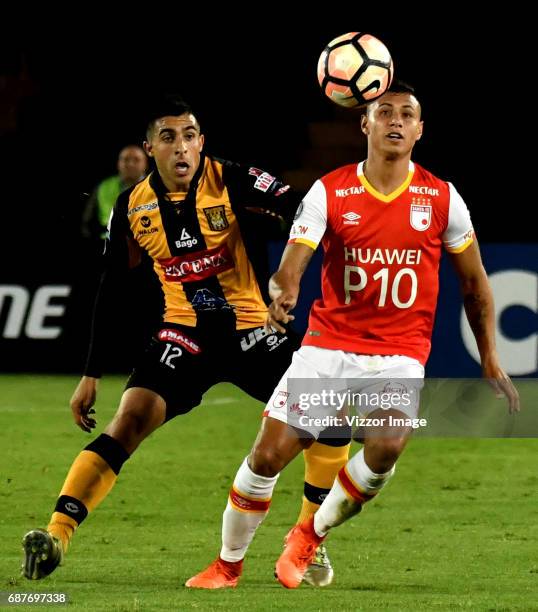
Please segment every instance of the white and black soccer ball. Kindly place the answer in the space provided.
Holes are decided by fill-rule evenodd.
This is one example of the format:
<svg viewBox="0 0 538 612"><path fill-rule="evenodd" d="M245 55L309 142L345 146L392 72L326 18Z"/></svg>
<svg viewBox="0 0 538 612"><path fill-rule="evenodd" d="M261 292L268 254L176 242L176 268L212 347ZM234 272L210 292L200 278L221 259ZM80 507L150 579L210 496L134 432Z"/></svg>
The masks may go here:
<svg viewBox="0 0 538 612"><path fill-rule="evenodd" d="M352 32L340 36L331 41L324 50L319 58L317 70L319 82L322 90L329 99L339 105L350 108L364 105L381 96L390 86L394 72L392 59L389 51L383 42L372 35L358 32Z"/></svg>

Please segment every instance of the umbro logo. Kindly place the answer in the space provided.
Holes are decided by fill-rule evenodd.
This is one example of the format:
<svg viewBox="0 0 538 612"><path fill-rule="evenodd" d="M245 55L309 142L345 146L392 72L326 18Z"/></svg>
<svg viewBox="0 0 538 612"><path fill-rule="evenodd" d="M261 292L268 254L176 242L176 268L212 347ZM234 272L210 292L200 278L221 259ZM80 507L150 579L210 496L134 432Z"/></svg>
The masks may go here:
<svg viewBox="0 0 538 612"><path fill-rule="evenodd" d="M79 508L78 505L72 502L67 502L65 505L66 510L74 514L79 512Z"/></svg>
<svg viewBox="0 0 538 612"><path fill-rule="evenodd" d="M362 216L352 211L349 211L341 216L345 219L344 224L345 225L357 225L359 224L359 220Z"/></svg>

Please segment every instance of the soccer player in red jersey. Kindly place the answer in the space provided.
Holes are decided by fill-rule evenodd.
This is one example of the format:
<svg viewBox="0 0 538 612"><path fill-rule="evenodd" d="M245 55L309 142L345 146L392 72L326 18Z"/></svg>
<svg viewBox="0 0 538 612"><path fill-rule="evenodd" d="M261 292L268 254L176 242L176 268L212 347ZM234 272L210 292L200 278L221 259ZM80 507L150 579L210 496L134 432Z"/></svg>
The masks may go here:
<svg viewBox="0 0 538 612"><path fill-rule="evenodd" d="M428 357L438 291L438 268L443 247L448 251L460 282L466 313L477 342L484 374L499 392L507 396L511 413L519 410L519 395L500 365L495 346L493 298L481 259L468 209L455 188L411 161L412 148L422 135L421 107L411 87L398 82L368 107L360 125L369 142L366 162L345 166L316 181L299 208L280 267L270 280L271 303L267 324L280 331L294 317L290 313L297 302L302 274L320 241L323 247L322 295L311 308L308 330L301 346L268 403L260 431L249 456L244 460L235 478L223 518L221 556L203 572L187 581L187 586L205 588L237 585L243 558L257 528L267 512L279 472L307 445L318 437L330 418L340 413L332 400L319 407L302 395L298 379L352 379L354 391L365 392L371 399L362 413L377 424L367 429L363 447L340 471L331 490L314 516L294 527L287 536L285 549L276 566L277 579L288 588L298 587L311 560L329 530L353 516L388 483L412 430L409 421L417 416L419 394L423 383L424 365ZM389 393L392 403L381 406L371 398Z"/></svg>

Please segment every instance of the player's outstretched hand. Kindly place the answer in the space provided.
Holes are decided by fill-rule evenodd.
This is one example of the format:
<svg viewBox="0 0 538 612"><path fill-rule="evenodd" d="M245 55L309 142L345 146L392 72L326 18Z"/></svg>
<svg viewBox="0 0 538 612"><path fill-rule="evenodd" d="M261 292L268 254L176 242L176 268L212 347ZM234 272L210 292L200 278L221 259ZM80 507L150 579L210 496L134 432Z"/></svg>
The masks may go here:
<svg viewBox="0 0 538 612"><path fill-rule="evenodd" d="M295 319L295 317L288 313L296 306L298 294L298 289L283 288L281 284L276 280L279 274L278 272L269 280L269 294L272 301L268 308L268 312L265 325L265 329L270 333L276 331L285 334L287 330L282 326Z"/></svg>
<svg viewBox="0 0 538 612"><path fill-rule="evenodd" d="M286 330L283 326L296 318L288 312L295 304L295 300L290 300L289 296L283 294L275 299L273 301L269 306L265 327L268 332L272 332L275 330L281 333L285 334Z"/></svg>
<svg viewBox="0 0 538 612"><path fill-rule="evenodd" d="M95 410L92 408L96 400L98 383L99 379L87 376L83 376L73 394L70 401L70 405L75 422L84 432L90 432L96 425L96 420L89 415L95 414Z"/></svg>
<svg viewBox="0 0 538 612"><path fill-rule="evenodd" d="M492 386L498 399L507 398L509 406L509 413L512 414L520 411L520 401L519 394L512 382L510 378L497 362L492 362L494 363L483 365L483 376L488 379L489 384Z"/></svg>

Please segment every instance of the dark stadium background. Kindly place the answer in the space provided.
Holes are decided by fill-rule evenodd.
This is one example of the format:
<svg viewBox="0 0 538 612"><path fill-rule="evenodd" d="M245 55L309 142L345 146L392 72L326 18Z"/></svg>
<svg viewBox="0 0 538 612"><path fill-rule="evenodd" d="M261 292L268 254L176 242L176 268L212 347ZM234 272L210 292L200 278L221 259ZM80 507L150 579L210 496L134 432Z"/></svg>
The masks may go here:
<svg viewBox="0 0 538 612"><path fill-rule="evenodd" d="M522 152L534 139L532 104L521 98L527 80L525 38L496 23L478 28L462 18L456 27L439 28L436 19L426 24L394 22L394 27L351 17L333 26L324 25L323 15L314 14L314 25L302 19L291 23L281 15L273 16L261 7L254 7L239 20L166 19L152 14L140 15L139 29L114 33L106 29L87 32L72 28L57 35L28 34L3 48L1 75L15 76L26 66L29 79L25 96L19 100L16 131L2 135L3 230L0 245L3 283L20 283L23 278L29 288L69 279L76 287L76 298L82 306L53 352L66 355L73 370L81 366L88 329L88 315L97 280L79 236L79 221L83 199L99 180L115 172L116 154L125 143L141 143L144 134L143 113L152 96L161 92L180 92L197 109L206 137L206 150L222 157L255 164L277 172L299 167L307 139L308 123L338 118L336 107L322 96L315 76L319 53L334 36L358 28L380 37L393 53L396 75L414 85L424 108L425 132L413 158L441 177L453 181L470 207L481 243L536 241L537 232L531 214L534 204L529 193L533 175L532 156ZM27 351L28 368L46 369L51 349L22 339L3 342L1 366L10 370L11 350ZM142 315L132 322L120 312L113 323L134 330ZM0 324L6 323L6 308L0 314Z"/></svg>
<svg viewBox="0 0 538 612"><path fill-rule="evenodd" d="M4 186L20 200L24 191L24 204L9 207L9 219L13 213L26 221L25 226L32 234L69 229L63 222L76 214L81 195L114 169L117 150L127 142L140 142L144 136L141 115L146 100L157 91L179 91L199 109L211 152L242 161L254 161L280 171L296 163L308 121L332 118L334 107L320 95L315 73L318 56L327 42L361 20L349 18L335 27L290 24L258 18L250 25L214 24L208 28L197 22L179 23L174 33L164 23L160 31L128 39L128 31L115 43L110 41L110 33L93 32L94 38L75 32L45 39L37 36L4 50L1 73L17 71L23 52L36 92L23 100L19 113L19 130L2 143ZM471 206L483 240L533 240L536 234L520 216L508 212L528 204L528 186L523 173L526 155L513 149L524 131L532 139L532 114L527 106L516 111L531 76L525 74L526 42L517 32L498 29L499 23L480 29L462 19L458 28L439 29L436 24L377 28L370 21L364 29L384 40L394 56L396 75L414 84L424 107L425 133L414 158L455 183Z"/></svg>

